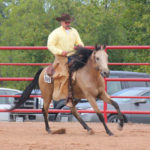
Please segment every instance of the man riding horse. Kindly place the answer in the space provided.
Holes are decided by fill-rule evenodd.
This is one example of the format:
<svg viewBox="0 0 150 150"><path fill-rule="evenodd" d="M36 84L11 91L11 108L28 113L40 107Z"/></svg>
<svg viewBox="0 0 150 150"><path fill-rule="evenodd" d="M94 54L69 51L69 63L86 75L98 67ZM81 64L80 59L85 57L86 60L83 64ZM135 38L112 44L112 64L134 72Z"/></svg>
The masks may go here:
<svg viewBox="0 0 150 150"><path fill-rule="evenodd" d="M57 17L56 19L59 23L60 21L61 26L57 28L53 31L49 35L47 44L48 50L54 54L55 58L53 65L54 71L53 77L54 85L53 99L55 100L64 99L68 98L67 99L66 105L70 107L72 107L72 95L69 95L69 71L68 64L71 60L71 55L74 54L75 50L75 46L84 46L84 45L79 35L78 31L74 28L70 27L71 22L75 19L73 18L71 18L69 14L62 14L61 17ZM49 66L48 69L50 69L46 71L51 73L49 74L52 74L50 70L51 70Z"/></svg>

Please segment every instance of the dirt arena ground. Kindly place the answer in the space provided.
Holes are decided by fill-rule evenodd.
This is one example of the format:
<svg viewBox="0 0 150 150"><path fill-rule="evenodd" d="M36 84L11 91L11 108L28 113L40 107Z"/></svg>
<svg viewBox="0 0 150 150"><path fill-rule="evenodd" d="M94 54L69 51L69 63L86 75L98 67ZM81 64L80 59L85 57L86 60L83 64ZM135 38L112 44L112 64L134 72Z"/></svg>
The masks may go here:
<svg viewBox="0 0 150 150"><path fill-rule="evenodd" d="M117 124L113 124L109 123L108 126L115 136L108 136L105 132L103 127L101 123L88 123L91 128L95 131L95 135L89 135L86 130L81 127L79 123L76 122L72 123L51 123L51 129L56 130L62 128L66 128L66 134L56 135L52 135L45 132L44 126L44 122L23 122L25 123L17 122L0 122L0 150L150 150L150 125L142 124L126 124L121 132L117 130Z"/></svg>

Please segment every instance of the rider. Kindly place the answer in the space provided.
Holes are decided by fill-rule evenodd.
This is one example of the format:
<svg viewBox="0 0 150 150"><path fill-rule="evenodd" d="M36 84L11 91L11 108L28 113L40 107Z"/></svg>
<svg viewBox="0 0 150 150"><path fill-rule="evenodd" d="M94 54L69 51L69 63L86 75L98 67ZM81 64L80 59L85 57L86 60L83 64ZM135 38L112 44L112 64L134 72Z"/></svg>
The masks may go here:
<svg viewBox="0 0 150 150"><path fill-rule="evenodd" d="M55 61L54 61L53 65L55 72L53 76L54 80L54 86L53 99L58 100L62 99L66 99L66 97L68 97L69 77L68 63L70 60L71 56L75 51L74 47L77 46L84 46L84 45L79 35L78 31L70 26L71 22L75 19L72 17L71 18L69 14L63 14L55 19L59 22L61 26L57 28L49 34L47 45L49 51L53 53L55 57ZM72 107L72 100L68 98L67 102L66 103L67 106Z"/></svg>

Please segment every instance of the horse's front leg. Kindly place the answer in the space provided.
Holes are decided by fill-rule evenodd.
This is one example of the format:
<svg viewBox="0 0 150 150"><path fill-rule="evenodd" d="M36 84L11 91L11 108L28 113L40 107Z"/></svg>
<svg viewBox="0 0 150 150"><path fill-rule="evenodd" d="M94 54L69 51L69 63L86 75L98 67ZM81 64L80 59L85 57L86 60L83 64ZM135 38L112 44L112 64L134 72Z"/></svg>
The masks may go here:
<svg viewBox="0 0 150 150"><path fill-rule="evenodd" d="M105 101L105 102L114 106L118 113L118 115L119 123L118 121L119 125L118 129L121 130L123 128L124 124L124 119L123 115L120 110L119 106L116 102L111 99L109 95L105 92L102 93L100 98Z"/></svg>
<svg viewBox="0 0 150 150"><path fill-rule="evenodd" d="M78 112L77 111L76 107L74 106L72 107L70 107L72 113L75 117L80 123L83 127L83 128L87 130L89 134L94 134L94 132L85 122L80 116Z"/></svg>
<svg viewBox="0 0 150 150"><path fill-rule="evenodd" d="M122 129L124 125L124 119L123 115L120 111L119 105L114 101L111 99L110 101L113 106L114 106L118 113L119 124L118 129L121 130L122 130Z"/></svg>
<svg viewBox="0 0 150 150"><path fill-rule="evenodd" d="M107 134L110 136L114 134L109 130L109 129L106 124L104 120L104 118L99 109L97 105L96 101L94 97L92 97L88 98L88 99L91 105L95 111L99 119L103 124Z"/></svg>

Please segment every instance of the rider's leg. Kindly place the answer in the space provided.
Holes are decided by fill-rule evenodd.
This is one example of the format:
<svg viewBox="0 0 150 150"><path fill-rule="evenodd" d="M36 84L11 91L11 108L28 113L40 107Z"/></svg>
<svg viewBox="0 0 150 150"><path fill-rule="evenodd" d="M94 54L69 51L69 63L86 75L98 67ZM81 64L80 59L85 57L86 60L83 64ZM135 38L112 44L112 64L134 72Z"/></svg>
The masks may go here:
<svg viewBox="0 0 150 150"><path fill-rule="evenodd" d="M66 106L71 107L73 107L73 95L72 82L72 72L70 72L70 68L72 64L72 57L68 57L68 68L69 74L68 87L68 97L66 102Z"/></svg>

